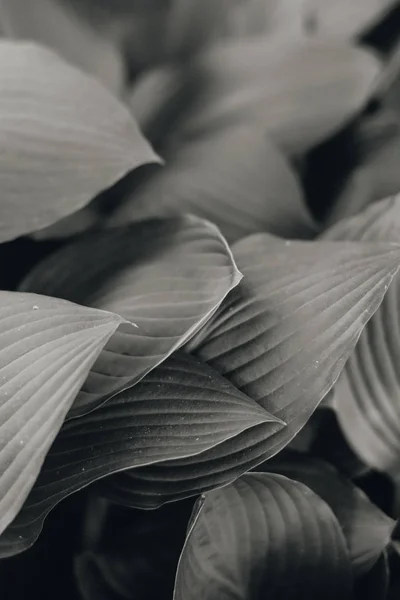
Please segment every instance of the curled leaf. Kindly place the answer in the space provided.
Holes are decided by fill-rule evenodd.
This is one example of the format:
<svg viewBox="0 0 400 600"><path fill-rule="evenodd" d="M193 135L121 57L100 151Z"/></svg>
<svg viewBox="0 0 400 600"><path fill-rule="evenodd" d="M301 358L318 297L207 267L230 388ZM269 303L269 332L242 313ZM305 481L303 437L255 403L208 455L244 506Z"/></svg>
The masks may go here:
<svg viewBox="0 0 400 600"><path fill-rule="evenodd" d="M66 247L48 258L34 269L22 285L23 290L34 291L68 299L78 303L113 311L136 325L136 328L119 329L111 339L97 361L77 399L70 416L76 416L93 409L115 393L134 384L194 335L208 320L231 289L236 286L241 278L225 240L215 226L194 217L179 217L165 220L153 220L123 228L95 233Z"/></svg>
<svg viewBox="0 0 400 600"><path fill-rule="evenodd" d="M339 421L348 442L365 463L373 468L391 473L397 477L400 467L400 372L399 368L400 348L398 324L398 311L399 279L397 275L386 295L382 304L363 332L335 389L335 400ZM400 242L400 195L373 204L362 213L352 218L341 221L325 233L324 238L332 240L362 240L370 243L382 240Z"/></svg>
<svg viewBox="0 0 400 600"><path fill-rule="evenodd" d="M302 597L334 599L351 599L351 574L345 541L337 521L327 504L304 485L281 476L272 474L251 473L244 476L231 485L208 494L191 527L179 563L176 581L174 600L190 600L203 597L212 600L231 597L240 600L250 600L262 597L277 598L284 600Z"/></svg>
<svg viewBox="0 0 400 600"><path fill-rule="evenodd" d="M135 192L129 200L113 216L111 222L118 225L161 215L189 212L211 220L218 225L228 241L232 242L252 233L266 231L287 237L311 237L317 228L307 210L300 185L294 171L281 153L262 133L251 127L233 126L182 144L173 155L165 168L159 171Z"/></svg>
<svg viewBox="0 0 400 600"><path fill-rule="evenodd" d="M274 455L289 443L306 422L336 381L367 322L377 309L400 263L400 251L397 246L386 243L291 242L261 234L248 237L233 246L234 256L244 276L239 286L226 300L223 306L213 319L188 346L247 395L258 402L270 413L283 420L288 426L270 436L267 458Z"/></svg>
<svg viewBox="0 0 400 600"><path fill-rule="evenodd" d="M378 561L390 542L391 535L394 529L395 522L370 501L366 495L328 463L316 459L299 456L294 454L288 458L281 458L265 463L259 470L280 474L300 482L306 485L329 505L336 517L342 529L347 542L355 576L359 577L366 574Z"/></svg>
<svg viewBox="0 0 400 600"><path fill-rule="evenodd" d="M0 362L0 534L7 527L17 514L35 482L45 457L62 424L64 419L88 373L104 345L122 321L117 315L83 307L61 300L37 295L0 291L0 337L1 341Z"/></svg>
<svg viewBox="0 0 400 600"><path fill-rule="evenodd" d="M232 438L237 439L241 433L263 424L265 429L281 428L282 424L255 403L242 394L210 368L193 358L183 354L169 359L146 377L135 387L115 396L96 411L64 424L45 461L38 480L21 512L0 539L0 556L10 555L29 547L39 535L44 519L53 506L70 494L111 473L174 459L197 456Z"/></svg>
<svg viewBox="0 0 400 600"><path fill-rule="evenodd" d="M0 78L2 83L0 91L0 186L2 190L0 213L0 243L48 226L83 207L101 191L112 185L129 171L146 163L159 160L143 137L127 109L96 81L63 61L49 50L31 43L17 43L2 39L0 43Z"/></svg>
<svg viewBox="0 0 400 600"><path fill-rule="evenodd" d="M26 0L0 0L0 7L1 22L5 35L13 38L34 40L50 47L57 52L65 59L98 78L108 88L117 95L121 93L124 79L122 55L119 51L118 46L103 30L97 30L76 15L71 8L69 0L37 0L33 3Z"/></svg>

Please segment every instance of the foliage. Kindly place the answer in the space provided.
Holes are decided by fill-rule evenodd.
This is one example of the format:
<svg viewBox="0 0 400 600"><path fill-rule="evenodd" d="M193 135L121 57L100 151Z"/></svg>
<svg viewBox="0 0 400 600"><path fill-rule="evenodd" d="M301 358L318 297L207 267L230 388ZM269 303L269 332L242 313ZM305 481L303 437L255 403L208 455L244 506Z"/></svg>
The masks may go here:
<svg viewBox="0 0 400 600"><path fill-rule="evenodd" d="M37 596L90 600L185 600L335 598L396 598L400 585L400 357L400 172L396 163L400 139L400 7L394 0L219 0L101 0L1 0L0 61L0 588L15 599Z"/></svg>

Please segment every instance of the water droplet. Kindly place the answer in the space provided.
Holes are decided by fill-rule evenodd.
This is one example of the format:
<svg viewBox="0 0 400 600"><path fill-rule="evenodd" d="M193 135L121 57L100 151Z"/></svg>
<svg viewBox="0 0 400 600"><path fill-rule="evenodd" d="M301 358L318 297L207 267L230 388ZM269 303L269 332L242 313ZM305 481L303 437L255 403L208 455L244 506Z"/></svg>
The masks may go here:
<svg viewBox="0 0 400 600"><path fill-rule="evenodd" d="M35 305L31 308L34 310L39 310L39 306Z"/></svg>
<svg viewBox="0 0 400 600"><path fill-rule="evenodd" d="M20 440L19 444L20 442L20 445L24 445L24 440Z"/></svg>

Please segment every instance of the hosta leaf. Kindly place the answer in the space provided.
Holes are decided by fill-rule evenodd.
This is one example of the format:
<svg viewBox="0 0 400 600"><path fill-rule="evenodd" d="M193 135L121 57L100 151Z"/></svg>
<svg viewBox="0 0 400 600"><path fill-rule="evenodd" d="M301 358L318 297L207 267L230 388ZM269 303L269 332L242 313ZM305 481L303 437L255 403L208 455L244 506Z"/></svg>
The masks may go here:
<svg viewBox="0 0 400 600"><path fill-rule="evenodd" d="M16 38L34 40L52 48L67 60L98 78L112 91L117 94L121 92L124 78L122 56L119 52L117 46L110 38L106 37L104 30L100 32L89 26L72 11L68 0L37 0L33 3L28 0L0 0L0 9L1 21L4 32L7 36Z"/></svg>
<svg viewBox="0 0 400 600"><path fill-rule="evenodd" d="M199 455L178 460L167 461L160 464L122 472L102 480L96 484L100 493L115 502L127 506L135 508L157 508L165 503L191 497L206 491L228 484L262 462L269 453L270 439L273 432L281 428L278 424L269 422L244 431L241 435L226 441L211 449L206 451Z"/></svg>
<svg viewBox="0 0 400 600"><path fill-rule="evenodd" d="M375 244L323 242L293 242L281 240L264 233L244 239L233 247L234 255L244 276L240 285L227 299L223 307L208 326L188 345L204 360L229 379L233 384L259 403L269 412L287 423L287 427L271 436L267 456L273 456L288 443L303 426L335 382L353 349L366 323L378 307L393 276L399 267L400 249L392 244Z"/></svg>
<svg viewBox="0 0 400 600"><path fill-rule="evenodd" d="M143 137L127 110L109 92L93 79L65 63L49 50L31 43L17 43L0 39L0 113L1 117L0 134L0 185L2 192L0 215L0 241L2 242L45 227L81 208L103 189L109 187L129 171L145 163L158 161L157 157Z"/></svg>
<svg viewBox="0 0 400 600"><path fill-rule="evenodd" d="M395 522L373 504L364 493L347 479L340 475L338 471L328 463L312 458L293 455L288 458L280 458L266 463L256 469L280 474L300 482L306 485L329 505L341 526L347 542L355 576L358 577L365 574L372 568L388 545L394 528Z"/></svg>
<svg viewBox="0 0 400 600"><path fill-rule="evenodd" d="M309 237L316 229L306 208L301 189L294 173L282 154L267 140L264 134L254 129L238 126L225 129L181 145L166 167L158 172L132 195L131 199L114 215L112 222L122 224L164 214L190 212L209 219L217 224L228 241L234 241L255 232L266 231L288 237Z"/></svg>
<svg viewBox="0 0 400 600"><path fill-rule="evenodd" d="M333 3L328 0L304 0L304 13L306 18L312 21L313 27L313 33L322 38L349 39L357 36L376 22L383 18L388 11L397 4L397 0L337 0Z"/></svg>
<svg viewBox="0 0 400 600"><path fill-rule="evenodd" d="M397 276L389 289L381 306L366 327L337 384L335 398L339 421L349 444L362 459L371 467L397 475L400 471L400 371L399 367L400 347L398 324L398 302L400 281ZM360 240L371 242L382 240L400 242L400 195L371 205L364 213L340 222L325 234L326 239L343 240Z"/></svg>
<svg viewBox="0 0 400 600"><path fill-rule="evenodd" d="M34 269L23 284L21 289L64 298L83 304L113 311L136 324L137 328L119 329L102 352L74 406L73 415L87 412L116 392L132 385L184 343L207 321L227 294L239 282L240 277L227 244L215 226L194 217L183 217L167 220L154 220L124 228L94 233L54 254Z"/></svg>
<svg viewBox="0 0 400 600"><path fill-rule="evenodd" d="M335 132L362 108L373 90L373 85L380 70L379 60L365 50L341 44L312 41L292 42L278 42L264 37L216 44L201 55L193 67L196 73L206 81L206 87L203 94L199 96L199 105L193 116L186 124L187 130L192 131L215 127L226 121L255 123L257 127L268 131L278 144L291 153L298 153L307 150Z"/></svg>
<svg viewBox="0 0 400 600"><path fill-rule="evenodd" d="M37 477L44 459L73 401L103 346L122 321L117 315L74 305L66 301L29 294L0 291L0 298L0 534L16 516Z"/></svg>
<svg viewBox="0 0 400 600"><path fill-rule="evenodd" d="M237 600L250 600L264 597L283 600L304 597L334 599L351 597L351 576L346 544L338 524L328 505L304 485L281 476L272 474L251 473L244 476L231 485L208 494L201 509L188 534L178 568L174 600L237 598Z"/></svg>
<svg viewBox="0 0 400 600"><path fill-rule="evenodd" d="M210 368L191 357L182 354L169 359L146 377L136 386L114 397L97 410L85 416L65 423L47 457L38 480L20 514L0 539L0 557L13 554L26 548L34 542L40 532L44 519L51 508L66 496L109 474L125 469L153 464L162 461L198 455L261 424L267 429L275 430L283 426L255 403L242 394Z"/></svg>

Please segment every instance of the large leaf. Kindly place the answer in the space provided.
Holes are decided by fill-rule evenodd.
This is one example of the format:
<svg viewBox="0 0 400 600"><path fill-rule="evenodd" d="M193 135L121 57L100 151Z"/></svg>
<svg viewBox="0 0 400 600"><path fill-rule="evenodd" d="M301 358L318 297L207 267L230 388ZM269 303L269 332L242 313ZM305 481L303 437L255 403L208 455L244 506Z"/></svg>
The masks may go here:
<svg viewBox="0 0 400 600"><path fill-rule="evenodd" d="M397 276L389 289L381 306L362 334L354 352L347 363L345 370L337 385L335 397L339 420L344 433L350 445L361 458L371 467L398 475L400 471L400 333L398 327L399 279ZM371 205L364 213L340 222L325 234L325 238L337 240L361 240L369 242L383 240L400 242L400 195Z"/></svg>
<svg viewBox="0 0 400 600"><path fill-rule="evenodd" d="M394 275L399 267L400 249L392 244L377 244L322 242L289 242L262 233L245 239L235 245L233 251L244 277L240 285L227 299L223 307L210 323L188 346L250 397L258 402L269 412L287 423L287 428L271 436L267 455L272 456L285 446L305 424L320 402L334 384L368 320L377 309Z"/></svg>
<svg viewBox="0 0 400 600"><path fill-rule="evenodd" d="M328 463L293 453L291 456L269 461L257 469L280 474L305 484L319 496L329 505L336 517L343 531L347 542L355 576L358 577L365 574L372 568L388 545L394 528L395 522L374 505L363 492L347 479L340 475L338 471Z"/></svg>
<svg viewBox="0 0 400 600"><path fill-rule="evenodd" d="M113 311L136 324L137 328L119 329L100 356L74 406L73 416L92 409L111 395L135 383L184 343L207 321L227 294L239 282L240 277L227 244L215 226L194 217L183 217L166 220L154 220L124 228L96 233L66 247L43 262L31 273L23 284L21 289L64 298L83 304Z"/></svg>
<svg viewBox="0 0 400 600"><path fill-rule="evenodd" d="M230 483L251 469L263 462L270 452L270 438L277 429L281 429L280 425L269 422L244 431L241 435L226 441L200 455L177 460L168 461L147 467L125 471L99 481L96 486L101 494L115 502L130 507L152 509L157 508L166 503L190 497Z"/></svg>
<svg viewBox="0 0 400 600"><path fill-rule="evenodd" d="M268 141L263 133L251 128L240 126L230 127L181 145L171 157L167 167L159 171L134 193L131 198L114 216L113 223L122 224L164 214L190 212L209 219L217 224L228 241L235 241L252 233L267 231L287 237L308 237L317 229L306 208L301 189L294 172L282 154Z"/></svg>
<svg viewBox="0 0 400 600"><path fill-rule="evenodd" d="M0 0L0 8L1 22L5 35L19 39L25 39L34 40L50 47L55 50L65 59L100 79L110 90L117 94L121 94L124 78L122 56L113 40L107 37L104 30L98 31L81 19L70 9L68 0L36 0L32 2L28 0Z"/></svg>
<svg viewBox="0 0 400 600"><path fill-rule="evenodd" d="M397 0L336 0L334 3L329 0L304 0L304 15L313 25L313 33L322 38L330 38L346 40L357 36L383 18L387 12L396 5Z"/></svg>
<svg viewBox="0 0 400 600"><path fill-rule="evenodd" d="M314 41L280 42L266 38L253 38L215 45L201 55L193 67L198 76L203 78L206 84L203 94L199 95L199 105L193 116L186 124L186 128L190 131L215 127L225 121L256 123L256 126L270 132L271 136L290 153L303 152L334 133L363 107L373 90L373 84L380 70L378 59L365 50L337 43L326 43Z"/></svg>
<svg viewBox="0 0 400 600"><path fill-rule="evenodd" d="M109 187L129 171L145 163L158 161L157 157L143 137L127 110L109 92L93 79L65 63L49 50L30 43L16 43L0 39L0 116L0 185L2 192L0 215L0 241L2 242L45 227L81 208L103 189Z"/></svg>
<svg viewBox="0 0 400 600"><path fill-rule="evenodd" d="M190 529L178 568L174 600L181 600L234 598L238 600L250 600L265 597L274 600L285 600L303 598L347 599L351 597L351 576L346 544L337 521L330 509L320 498L304 485L279 475L252 473L244 476L231 485L208 494Z"/></svg>
<svg viewBox="0 0 400 600"><path fill-rule="evenodd" d="M97 410L85 416L65 423L47 456L38 480L18 517L0 538L0 556L10 555L29 547L39 535L44 519L53 506L66 496L109 474L125 469L153 464L162 461L200 455L204 452L231 438L236 439L240 434L263 424L264 433L283 427L262 408L242 394L209 367L190 357L183 354L169 359L146 377L137 386L114 397Z"/></svg>
<svg viewBox="0 0 400 600"><path fill-rule="evenodd" d="M103 346L122 321L117 315L74 305L66 301L29 294L0 291L0 338L1 342L0 359L0 534L5 529L17 514L37 477L44 459L72 403Z"/></svg>

